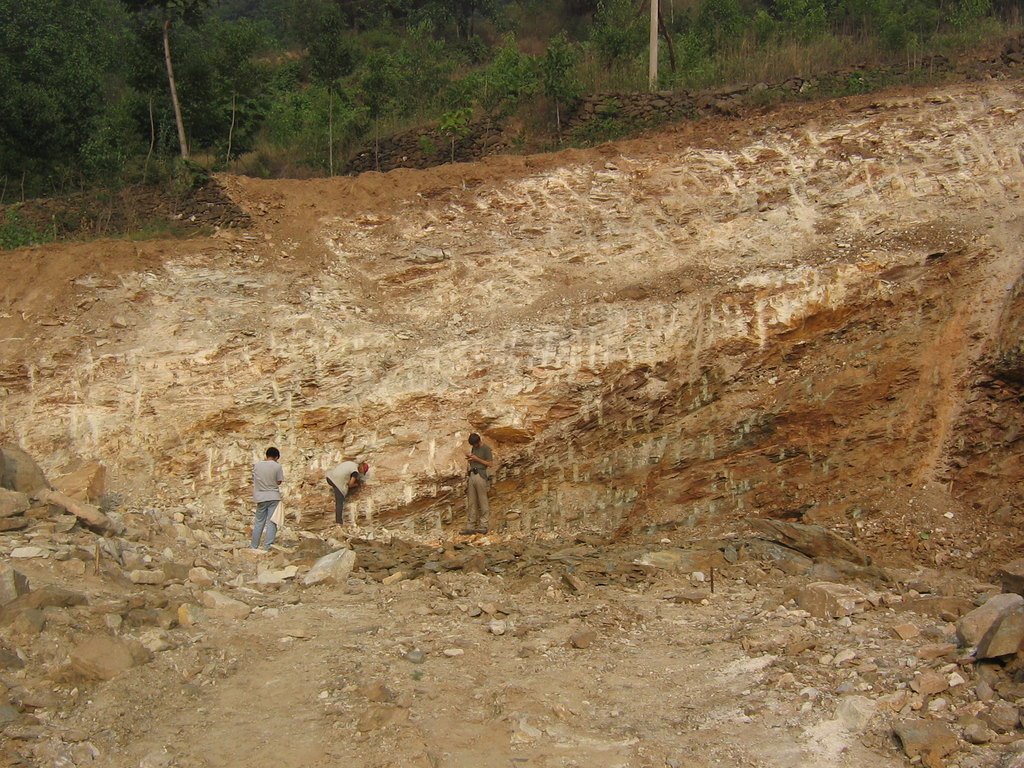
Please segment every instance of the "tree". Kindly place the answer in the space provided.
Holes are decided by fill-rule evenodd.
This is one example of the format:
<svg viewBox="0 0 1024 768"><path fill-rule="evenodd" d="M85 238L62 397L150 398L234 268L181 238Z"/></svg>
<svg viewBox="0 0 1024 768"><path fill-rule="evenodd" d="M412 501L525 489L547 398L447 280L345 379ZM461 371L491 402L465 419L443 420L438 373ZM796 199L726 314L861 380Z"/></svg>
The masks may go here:
<svg viewBox="0 0 1024 768"><path fill-rule="evenodd" d="M359 97L373 123L374 131L375 167L379 170L380 121L386 115L395 111L398 101L398 95L401 85L401 70L397 67L394 55L384 49L370 52L361 71L358 88Z"/></svg>
<svg viewBox="0 0 1024 768"><path fill-rule="evenodd" d="M451 163L455 161L455 145L457 140L466 137L470 132L470 122L472 115L472 109L467 107L447 112L440 118L439 129L442 134L449 138Z"/></svg>
<svg viewBox="0 0 1024 768"><path fill-rule="evenodd" d="M165 65L178 135L181 157L187 160L189 156L189 148L176 85L170 45L170 31L174 21L180 19L192 24L200 17L202 12L209 4L210 0L124 0L127 7L137 13L160 13Z"/></svg>
<svg viewBox="0 0 1024 768"><path fill-rule="evenodd" d="M519 51L515 39L511 36L507 36L503 44L487 67L473 74L468 79L475 83L477 101L486 112L491 114L514 107L524 97L536 93L541 84L537 61L532 57Z"/></svg>
<svg viewBox="0 0 1024 768"><path fill-rule="evenodd" d="M599 0L590 36L591 42L600 57L608 69L637 55L644 47L646 40L646 28L631 0Z"/></svg>
<svg viewBox="0 0 1024 768"><path fill-rule="evenodd" d="M541 65L542 84L545 95L554 102L556 115L556 129L559 143L561 143L561 120L560 106L579 97L580 85L574 71L578 57L575 49L568 41L564 33L559 33L550 41Z"/></svg>
<svg viewBox="0 0 1024 768"><path fill-rule="evenodd" d="M56 172L79 168L81 151L107 106L103 94L110 73L116 66L126 21L122 7L109 0L0 0L0 177L17 177L42 191L45 179Z"/></svg>
<svg viewBox="0 0 1024 768"><path fill-rule="evenodd" d="M339 9L335 6L324 10L317 25L318 33L310 40L308 53L311 71L315 80L327 89L329 98L328 119L328 150L330 175L334 176L334 101L341 79L351 74L355 67L357 59L355 48L347 41L344 19Z"/></svg>

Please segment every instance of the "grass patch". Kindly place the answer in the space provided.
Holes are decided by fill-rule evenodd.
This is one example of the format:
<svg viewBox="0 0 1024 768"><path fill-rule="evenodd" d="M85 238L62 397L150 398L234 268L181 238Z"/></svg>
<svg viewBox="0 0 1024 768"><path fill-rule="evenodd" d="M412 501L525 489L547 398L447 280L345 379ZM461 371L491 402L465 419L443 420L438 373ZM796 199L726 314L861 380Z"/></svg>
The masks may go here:
<svg viewBox="0 0 1024 768"><path fill-rule="evenodd" d="M0 249L9 250L34 245L51 242L56 239L56 224L52 223L48 227L40 229L33 226L22 219L16 207L12 207L4 213L3 221L0 225Z"/></svg>

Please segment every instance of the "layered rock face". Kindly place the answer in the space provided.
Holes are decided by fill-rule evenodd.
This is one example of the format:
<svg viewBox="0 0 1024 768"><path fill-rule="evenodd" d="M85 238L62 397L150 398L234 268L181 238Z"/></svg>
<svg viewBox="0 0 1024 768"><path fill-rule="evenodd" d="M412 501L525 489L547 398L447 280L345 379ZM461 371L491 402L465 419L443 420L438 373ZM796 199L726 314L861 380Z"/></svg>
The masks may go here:
<svg viewBox="0 0 1024 768"><path fill-rule="evenodd" d="M993 382L979 362L1009 322L1011 289L1021 272L1020 85L990 84L816 108L686 127L608 149L324 181L274 182L227 178L221 184L255 221L253 231L179 243L100 243L15 253L3 291L0 433L59 470L84 457L105 461L110 485L149 493L153 506L242 521L250 515L250 467L269 444L282 449L287 507L304 527L319 528L334 519L323 472L342 458L366 458L373 467L369 486L349 502L360 521L430 530L460 513L466 436L475 429L493 445L500 464L492 494L495 524L524 532L580 527L620 529L667 521L728 527L749 514L837 523L870 545L935 558L952 525L963 529L940 556L963 563L995 553L971 516L990 516L1020 491L1024 467L1014 458L1020 408L1000 416L1001 463L993 470L977 436Z"/></svg>

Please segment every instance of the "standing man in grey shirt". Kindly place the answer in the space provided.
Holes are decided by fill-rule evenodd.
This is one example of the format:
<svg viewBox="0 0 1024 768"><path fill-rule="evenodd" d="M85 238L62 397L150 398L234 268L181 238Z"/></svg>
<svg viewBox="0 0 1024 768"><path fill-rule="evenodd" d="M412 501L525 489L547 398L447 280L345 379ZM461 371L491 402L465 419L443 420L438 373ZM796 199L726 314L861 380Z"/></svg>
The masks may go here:
<svg viewBox="0 0 1024 768"><path fill-rule="evenodd" d="M265 550L269 550L276 536L277 525L270 519L281 500L279 487L284 479L283 470L279 462L281 452L275 447L271 447L266 450L266 459L255 463L253 470L253 497L257 504L250 549L257 550L265 527L267 532Z"/></svg>
<svg viewBox="0 0 1024 768"><path fill-rule="evenodd" d="M461 535L484 534L488 533L489 502L487 494L490 480L490 469L493 463L492 449L482 441L479 434L473 432L468 439L471 449L465 456L468 463L467 476L467 528L461 531Z"/></svg>

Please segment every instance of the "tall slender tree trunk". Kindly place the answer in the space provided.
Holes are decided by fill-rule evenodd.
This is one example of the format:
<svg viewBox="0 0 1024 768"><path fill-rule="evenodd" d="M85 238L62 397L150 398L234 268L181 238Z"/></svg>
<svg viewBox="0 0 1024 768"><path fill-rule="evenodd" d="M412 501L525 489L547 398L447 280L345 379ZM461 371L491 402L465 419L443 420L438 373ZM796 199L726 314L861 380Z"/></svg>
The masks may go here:
<svg viewBox="0 0 1024 768"><path fill-rule="evenodd" d="M334 172L333 147L334 143L333 138L333 88L329 88L329 175L333 178Z"/></svg>
<svg viewBox="0 0 1024 768"><path fill-rule="evenodd" d="M671 71L674 73L677 69L676 59L672 37L665 23L664 18L659 9L658 22L660 31L666 42L669 54Z"/></svg>
<svg viewBox="0 0 1024 768"><path fill-rule="evenodd" d="M231 120L229 130L226 158L226 164L230 163L232 147L233 134L236 118L236 93L233 92L232 97Z"/></svg>
<svg viewBox="0 0 1024 768"><path fill-rule="evenodd" d="M189 150L180 106L178 98L172 63L169 39L169 32L171 25L171 19L165 19L163 26L163 40L166 66L172 103L174 109L181 154L182 159L189 159Z"/></svg>
<svg viewBox="0 0 1024 768"><path fill-rule="evenodd" d="M143 184L147 183L148 173L148 167L154 151L156 139L155 122L153 103L153 96L149 97L149 116L151 133L148 151L144 166L143 177Z"/></svg>

